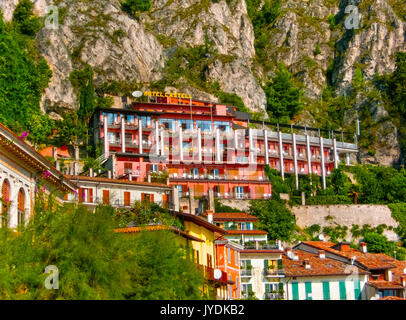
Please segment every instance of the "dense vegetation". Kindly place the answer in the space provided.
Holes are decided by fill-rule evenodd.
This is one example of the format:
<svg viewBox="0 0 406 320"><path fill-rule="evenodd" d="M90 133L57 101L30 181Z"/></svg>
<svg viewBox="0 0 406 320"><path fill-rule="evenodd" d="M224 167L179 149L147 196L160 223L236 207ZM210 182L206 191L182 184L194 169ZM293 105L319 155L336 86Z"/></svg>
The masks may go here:
<svg viewBox="0 0 406 320"><path fill-rule="evenodd" d="M41 21L32 14L33 6L32 2L28 0L21 0L18 4L14 12L12 23L4 23L2 16L0 16L0 122L4 124L15 132L29 131L29 140L37 144L48 142L52 132L53 122L47 115L43 115L40 109L41 94L48 85L52 72L44 58L42 58L36 48L34 36L41 26Z"/></svg>
<svg viewBox="0 0 406 320"><path fill-rule="evenodd" d="M53 203L51 199L46 202L37 197L35 214L29 224L16 234L5 228L0 228L0 299L7 299L200 299L203 277L192 261L189 250L181 245L178 238L170 231L145 231L135 235L116 234L113 229L122 219L118 218L113 208L108 206L100 206L92 213L82 205L67 204L61 207ZM59 288L55 290L47 290L44 285L47 275L43 272L48 265L55 265L59 271Z"/></svg>

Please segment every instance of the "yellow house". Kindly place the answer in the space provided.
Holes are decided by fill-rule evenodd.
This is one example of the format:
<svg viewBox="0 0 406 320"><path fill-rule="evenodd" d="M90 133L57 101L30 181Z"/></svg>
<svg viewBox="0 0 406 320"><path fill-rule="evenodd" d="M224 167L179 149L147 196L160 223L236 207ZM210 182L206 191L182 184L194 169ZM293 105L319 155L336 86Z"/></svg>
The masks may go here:
<svg viewBox="0 0 406 320"><path fill-rule="evenodd" d="M185 232L190 235L203 241L193 241L191 244L193 250L194 260L195 262L204 273L206 284L204 291L208 296L209 298L216 299L227 296L227 273L222 272L220 276L215 279L214 269L216 256L215 255L215 233L223 235L227 233L224 229L220 228L201 217L191 214L177 212L173 212L183 223Z"/></svg>

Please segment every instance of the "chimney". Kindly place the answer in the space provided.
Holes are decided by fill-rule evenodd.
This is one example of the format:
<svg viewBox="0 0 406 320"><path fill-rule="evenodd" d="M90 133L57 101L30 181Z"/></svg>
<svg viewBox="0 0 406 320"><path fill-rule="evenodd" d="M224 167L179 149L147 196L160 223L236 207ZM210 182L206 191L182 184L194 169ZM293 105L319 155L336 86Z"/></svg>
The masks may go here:
<svg viewBox="0 0 406 320"><path fill-rule="evenodd" d="M213 210L208 210L206 211L207 217L207 219L209 223L213 223Z"/></svg>
<svg viewBox="0 0 406 320"><path fill-rule="evenodd" d="M132 175L133 174L129 173L128 178L129 181L132 181Z"/></svg>
<svg viewBox="0 0 406 320"><path fill-rule="evenodd" d="M404 287L406 287L406 276L404 275L403 274L400 278L401 282L401 285Z"/></svg>
<svg viewBox="0 0 406 320"><path fill-rule="evenodd" d="M393 281L392 271L389 269L388 268L385 272L385 280L388 281Z"/></svg>
<svg viewBox="0 0 406 320"><path fill-rule="evenodd" d="M150 183L151 183L151 175L148 174L147 177L147 182Z"/></svg>
<svg viewBox="0 0 406 320"><path fill-rule="evenodd" d="M325 259L326 258L325 251L324 250L320 250L318 251L319 255L320 260L321 259Z"/></svg>
<svg viewBox="0 0 406 320"><path fill-rule="evenodd" d="M93 169L91 168L89 168L89 177L93 177Z"/></svg>
<svg viewBox="0 0 406 320"><path fill-rule="evenodd" d="M306 268L304 269L309 269L311 268L310 261L309 259L304 259L303 262L303 266Z"/></svg>
<svg viewBox="0 0 406 320"><path fill-rule="evenodd" d="M109 170L108 169L107 174L108 179L111 179L111 170Z"/></svg>
<svg viewBox="0 0 406 320"><path fill-rule="evenodd" d="M349 243L341 242L339 245L339 247L340 251L344 252L348 252L350 250L350 246Z"/></svg>
<svg viewBox="0 0 406 320"><path fill-rule="evenodd" d="M367 253L367 244L365 242L361 242L360 244L361 250L361 252L366 253Z"/></svg>
<svg viewBox="0 0 406 320"><path fill-rule="evenodd" d="M60 165L59 161L56 161L55 166L58 171L60 170Z"/></svg>

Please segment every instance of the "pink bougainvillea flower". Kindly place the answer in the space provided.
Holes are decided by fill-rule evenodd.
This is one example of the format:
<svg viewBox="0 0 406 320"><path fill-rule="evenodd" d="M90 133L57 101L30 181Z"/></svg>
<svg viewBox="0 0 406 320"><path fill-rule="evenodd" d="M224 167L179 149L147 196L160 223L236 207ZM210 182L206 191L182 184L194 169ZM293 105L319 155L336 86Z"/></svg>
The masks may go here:
<svg viewBox="0 0 406 320"><path fill-rule="evenodd" d="M43 174L44 177L48 177L52 174L48 171L45 171Z"/></svg>

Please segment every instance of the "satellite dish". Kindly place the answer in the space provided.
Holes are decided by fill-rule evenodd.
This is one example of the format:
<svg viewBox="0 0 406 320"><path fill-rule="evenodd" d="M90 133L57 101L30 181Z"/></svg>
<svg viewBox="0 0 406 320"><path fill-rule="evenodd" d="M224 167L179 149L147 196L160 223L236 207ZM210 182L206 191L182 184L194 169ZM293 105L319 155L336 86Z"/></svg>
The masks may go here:
<svg viewBox="0 0 406 320"><path fill-rule="evenodd" d="M404 270L403 268L403 273L406 274L406 267Z"/></svg>
<svg viewBox="0 0 406 320"><path fill-rule="evenodd" d="M214 277L217 281L218 280L222 277L222 271L218 269L214 269Z"/></svg>
<svg viewBox="0 0 406 320"><path fill-rule="evenodd" d="M318 237L320 241L325 241L325 238L323 234L320 234Z"/></svg>
<svg viewBox="0 0 406 320"><path fill-rule="evenodd" d="M132 94L133 97L138 98L142 96L144 94L140 91L134 91Z"/></svg>

